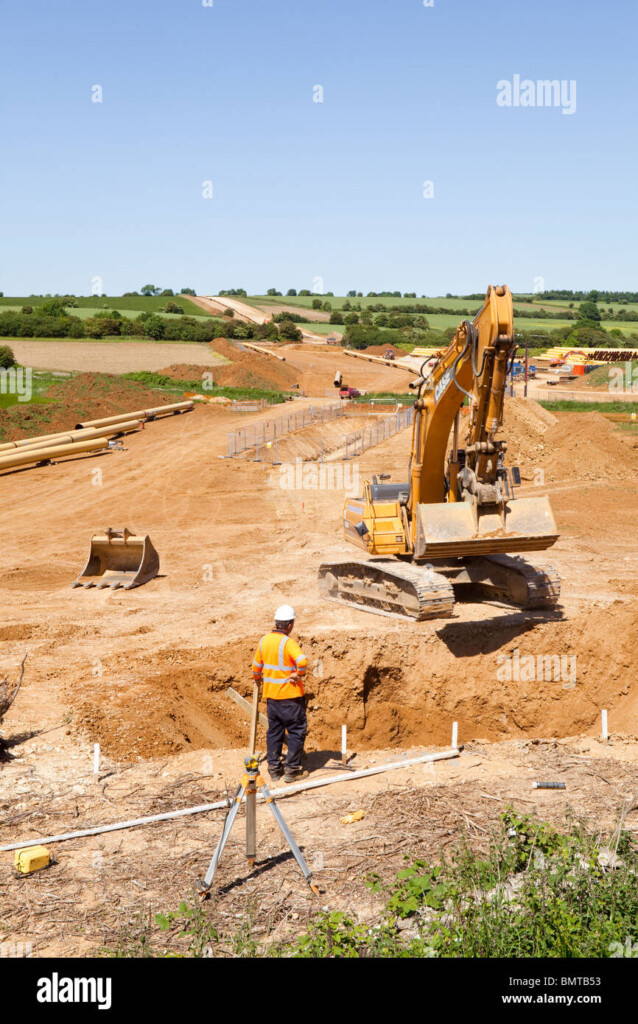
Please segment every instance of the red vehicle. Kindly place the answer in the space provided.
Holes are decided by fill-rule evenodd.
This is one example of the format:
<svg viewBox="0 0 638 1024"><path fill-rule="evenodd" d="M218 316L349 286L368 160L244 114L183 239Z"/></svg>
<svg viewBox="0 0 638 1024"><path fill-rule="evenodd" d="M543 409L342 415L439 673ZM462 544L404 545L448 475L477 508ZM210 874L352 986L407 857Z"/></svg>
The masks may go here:
<svg viewBox="0 0 638 1024"><path fill-rule="evenodd" d="M351 387L345 386L340 388L339 395L341 399L350 399L360 397L361 393L358 389Z"/></svg>

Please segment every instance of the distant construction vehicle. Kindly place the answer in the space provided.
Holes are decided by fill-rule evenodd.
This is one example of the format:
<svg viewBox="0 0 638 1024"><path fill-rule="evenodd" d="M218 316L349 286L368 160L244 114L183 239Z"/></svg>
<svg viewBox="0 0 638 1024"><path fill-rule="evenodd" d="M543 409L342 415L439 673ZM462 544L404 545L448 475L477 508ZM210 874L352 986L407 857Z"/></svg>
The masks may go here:
<svg viewBox="0 0 638 1024"><path fill-rule="evenodd" d="M324 597L368 611L420 620L446 615L452 612L457 587L473 587L482 595L529 608L553 606L560 596L560 581L552 566L533 566L509 553L543 550L553 545L559 536L547 496L514 500L514 486L520 483L520 472L505 466L506 441L494 438L502 423L506 381L515 350L511 292L506 286L489 287L483 306L472 321L461 322L449 346L428 370L424 362L420 376L411 386L418 388L407 482L401 484L365 481L363 497L347 500L344 509L344 538L369 552L370 560L321 564L318 579ZM462 446L459 441L460 413L465 400L469 401L468 433Z"/></svg>

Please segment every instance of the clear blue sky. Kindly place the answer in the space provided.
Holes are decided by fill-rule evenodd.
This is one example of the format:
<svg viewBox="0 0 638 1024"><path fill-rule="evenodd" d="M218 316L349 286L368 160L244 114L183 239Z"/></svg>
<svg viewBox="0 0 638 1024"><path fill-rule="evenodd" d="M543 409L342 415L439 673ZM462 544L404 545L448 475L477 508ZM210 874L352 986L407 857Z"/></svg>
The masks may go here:
<svg viewBox="0 0 638 1024"><path fill-rule="evenodd" d="M88 294L96 274L111 295L149 283L210 293L222 288L312 288L316 277L331 291L397 289L429 295L482 291L488 283L506 282L516 291L531 291L537 277L548 287L637 289L637 8L625 0L533 0L437 0L428 8L419 0L212 0L102 0L5 0L2 9L0 212L2 228L0 288L6 295L48 292ZM577 81L577 107L571 116L551 107L498 107L496 83L513 77ZM213 199L202 198L202 181L213 180ZM90 101L94 84L103 88L103 103ZM323 86L324 103L313 103L313 86ZM434 181L434 198L422 196L425 180Z"/></svg>

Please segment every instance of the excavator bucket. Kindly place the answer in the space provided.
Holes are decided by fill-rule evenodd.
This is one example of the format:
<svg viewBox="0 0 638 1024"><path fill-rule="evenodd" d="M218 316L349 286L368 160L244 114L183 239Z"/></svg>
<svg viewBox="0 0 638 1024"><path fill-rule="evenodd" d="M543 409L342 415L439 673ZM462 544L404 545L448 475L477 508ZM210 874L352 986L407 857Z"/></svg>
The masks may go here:
<svg viewBox="0 0 638 1024"><path fill-rule="evenodd" d="M475 506L467 502L419 504L417 510L416 558L443 558L543 550L554 544L559 535L547 497L511 499L502 506Z"/></svg>
<svg viewBox="0 0 638 1024"><path fill-rule="evenodd" d="M128 590L146 583L159 573L159 556L148 535L138 535L126 528L121 531L108 529L103 534L92 536L89 557L84 569L72 585L72 587L122 588Z"/></svg>

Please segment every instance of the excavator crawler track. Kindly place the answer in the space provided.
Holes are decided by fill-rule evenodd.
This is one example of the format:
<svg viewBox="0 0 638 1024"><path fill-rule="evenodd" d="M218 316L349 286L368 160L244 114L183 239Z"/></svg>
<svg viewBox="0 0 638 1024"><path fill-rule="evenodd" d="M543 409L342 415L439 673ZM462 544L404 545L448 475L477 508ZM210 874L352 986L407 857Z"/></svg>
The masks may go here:
<svg viewBox="0 0 638 1024"><path fill-rule="evenodd" d="M451 583L445 576L428 568L404 564L392 559L375 559L367 561L350 561L338 563L325 563L319 566L318 577L320 592L324 598L372 613L404 619L421 620L449 616L454 608L454 595Z"/></svg>
<svg viewBox="0 0 638 1024"><path fill-rule="evenodd" d="M465 560L466 574L455 582L476 584L486 596L521 608L535 609L555 606L559 600L561 589L560 577L554 567L548 564L533 564L520 557L498 554L479 558Z"/></svg>

